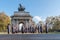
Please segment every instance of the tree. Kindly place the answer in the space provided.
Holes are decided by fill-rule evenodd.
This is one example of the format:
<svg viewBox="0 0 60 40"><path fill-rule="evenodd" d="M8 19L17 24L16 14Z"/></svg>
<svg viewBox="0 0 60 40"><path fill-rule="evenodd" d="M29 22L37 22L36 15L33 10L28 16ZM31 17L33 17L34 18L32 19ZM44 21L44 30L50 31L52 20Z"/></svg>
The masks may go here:
<svg viewBox="0 0 60 40"><path fill-rule="evenodd" d="M3 12L1 13L0 14L0 31L2 31L6 30L8 22L9 24L10 22L10 17L8 16Z"/></svg>
<svg viewBox="0 0 60 40"><path fill-rule="evenodd" d="M53 29L56 30L60 30L60 21L58 19L54 24Z"/></svg>

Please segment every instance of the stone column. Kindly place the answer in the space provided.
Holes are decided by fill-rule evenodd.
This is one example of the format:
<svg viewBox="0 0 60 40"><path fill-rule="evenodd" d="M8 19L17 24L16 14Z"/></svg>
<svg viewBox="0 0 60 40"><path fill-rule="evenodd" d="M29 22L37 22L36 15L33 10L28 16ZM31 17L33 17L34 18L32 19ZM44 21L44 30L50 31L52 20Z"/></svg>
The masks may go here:
<svg viewBox="0 0 60 40"><path fill-rule="evenodd" d="M12 22L11 20L12 25L11 23L12 29L12 34L14 30L15 29L13 29L15 21L12 17Z"/></svg>
<svg viewBox="0 0 60 40"><path fill-rule="evenodd" d="M18 18L16 21L17 28L17 32L19 27L18 22Z"/></svg>
<svg viewBox="0 0 60 40"><path fill-rule="evenodd" d="M26 23L27 31L28 33L28 21L26 19Z"/></svg>

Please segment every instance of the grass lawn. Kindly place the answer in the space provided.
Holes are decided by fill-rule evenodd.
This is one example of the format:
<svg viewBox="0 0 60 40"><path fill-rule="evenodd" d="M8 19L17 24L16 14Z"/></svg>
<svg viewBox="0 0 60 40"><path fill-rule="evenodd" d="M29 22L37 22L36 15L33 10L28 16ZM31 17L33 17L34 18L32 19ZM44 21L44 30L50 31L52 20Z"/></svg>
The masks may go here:
<svg viewBox="0 0 60 40"><path fill-rule="evenodd" d="M47 34L60 34L60 32L48 32ZM40 34L42 33L22 33L25 34ZM0 34L9 34L6 32L0 32ZM41 34L46 34L45 32L43 33ZM19 34L23 34L21 33L16 33ZM10 34L11 34L11 33L10 32Z"/></svg>
<svg viewBox="0 0 60 40"><path fill-rule="evenodd" d="M54 34L60 34L60 32L49 32L47 33Z"/></svg>

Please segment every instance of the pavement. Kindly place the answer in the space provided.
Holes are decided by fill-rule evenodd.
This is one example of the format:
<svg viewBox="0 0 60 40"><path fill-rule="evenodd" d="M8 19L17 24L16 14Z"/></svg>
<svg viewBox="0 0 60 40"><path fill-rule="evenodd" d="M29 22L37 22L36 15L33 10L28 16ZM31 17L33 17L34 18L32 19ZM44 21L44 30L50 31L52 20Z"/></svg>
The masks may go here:
<svg viewBox="0 0 60 40"><path fill-rule="evenodd" d="M0 32L0 34L9 34L6 32Z"/></svg>
<svg viewBox="0 0 60 40"><path fill-rule="evenodd" d="M44 33L40 34L42 33L33 33L35 34L31 33L22 33L24 34L20 33L12 34L7 34L7 32L1 32L0 35L0 40L60 40L60 34L51 34L47 33L49 34Z"/></svg>
<svg viewBox="0 0 60 40"><path fill-rule="evenodd" d="M41 33L22 33L25 34L41 34ZM0 34L9 34L6 32L0 32ZM16 34L23 34L21 33L13 33ZM47 33L43 33L42 34L46 34ZM10 34L12 34L11 31Z"/></svg>

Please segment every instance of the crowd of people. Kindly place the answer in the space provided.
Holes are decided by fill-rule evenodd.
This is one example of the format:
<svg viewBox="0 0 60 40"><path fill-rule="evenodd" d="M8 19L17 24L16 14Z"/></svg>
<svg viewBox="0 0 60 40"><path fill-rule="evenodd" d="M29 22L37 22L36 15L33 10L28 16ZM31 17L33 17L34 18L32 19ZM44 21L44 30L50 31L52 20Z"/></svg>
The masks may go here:
<svg viewBox="0 0 60 40"><path fill-rule="evenodd" d="M9 23L7 26L8 34L11 32L13 33L11 34L16 33L20 33L18 32L23 33L36 33L36 29L38 32L38 33L42 33L43 31L42 32L43 28L42 30L42 24L35 27L34 26L24 27L24 25L23 25L19 28L20 27L16 27L16 25L11 27ZM48 33L47 26L47 22L45 26L46 32L47 33Z"/></svg>

